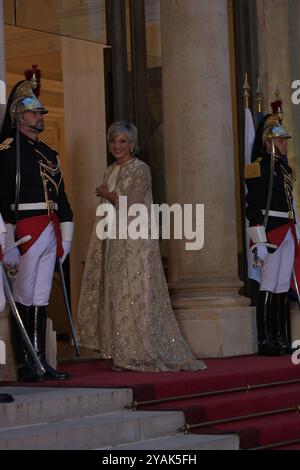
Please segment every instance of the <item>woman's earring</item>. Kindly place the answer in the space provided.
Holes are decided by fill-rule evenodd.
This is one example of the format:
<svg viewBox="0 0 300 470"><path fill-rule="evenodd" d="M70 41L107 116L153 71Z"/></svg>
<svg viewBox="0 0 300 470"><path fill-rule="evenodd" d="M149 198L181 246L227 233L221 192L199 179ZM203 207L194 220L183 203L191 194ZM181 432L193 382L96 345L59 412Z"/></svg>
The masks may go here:
<svg viewBox="0 0 300 470"><path fill-rule="evenodd" d="M132 146L130 149L130 154L133 155L134 153L134 149Z"/></svg>

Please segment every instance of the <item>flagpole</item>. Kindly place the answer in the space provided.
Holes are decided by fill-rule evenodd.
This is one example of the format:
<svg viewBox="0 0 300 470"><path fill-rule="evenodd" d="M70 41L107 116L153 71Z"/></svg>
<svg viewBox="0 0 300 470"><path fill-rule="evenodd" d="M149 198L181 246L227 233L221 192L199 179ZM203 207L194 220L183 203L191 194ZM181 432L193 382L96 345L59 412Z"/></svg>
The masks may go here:
<svg viewBox="0 0 300 470"><path fill-rule="evenodd" d="M245 75L245 79L243 87L244 95L244 106L245 108L249 108L250 90L250 85L249 87L247 72Z"/></svg>
<svg viewBox="0 0 300 470"><path fill-rule="evenodd" d="M256 93L256 112L260 114L261 113L263 112L263 108L262 110L263 104L263 96L261 88L260 79L260 77L258 77L258 81Z"/></svg>

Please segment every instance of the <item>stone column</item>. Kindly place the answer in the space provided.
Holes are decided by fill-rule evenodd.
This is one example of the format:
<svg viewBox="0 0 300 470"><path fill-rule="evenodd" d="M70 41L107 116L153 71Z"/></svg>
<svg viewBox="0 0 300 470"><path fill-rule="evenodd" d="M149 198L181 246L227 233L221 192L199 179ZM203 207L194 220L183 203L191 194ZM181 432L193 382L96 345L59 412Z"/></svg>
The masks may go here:
<svg viewBox="0 0 300 470"><path fill-rule="evenodd" d="M74 318L76 319L78 301L86 254L93 227L97 207L99 200L94 193L96 187L103 181L103 177L107 164L106 136L105 101L104 70L103 51L106 46L101 44L64 37L62 41L62 57L64 84L65 124L65 165L70 183L67 189L68 194L74 214L75 227L71 255L71 292Z"/></svg>
<svg viewBox="0 0 300 470"><path fill-rule="evenodd" d="M241 286L237 273L237 241L233 138L231 100L227 0L211 0L207 2L196 0L163 0L161 4L162 22L162 46L163 92L166 168L166 191L168 204L205 204L205 218L204 247L199 251L185 251L185 240L171 240L168 245L169 282L174 310L188 342L197 356L207 357L226 356L252 353L255 349L255 327L253 308L248 307L250 300L238 294Z"/></svg>

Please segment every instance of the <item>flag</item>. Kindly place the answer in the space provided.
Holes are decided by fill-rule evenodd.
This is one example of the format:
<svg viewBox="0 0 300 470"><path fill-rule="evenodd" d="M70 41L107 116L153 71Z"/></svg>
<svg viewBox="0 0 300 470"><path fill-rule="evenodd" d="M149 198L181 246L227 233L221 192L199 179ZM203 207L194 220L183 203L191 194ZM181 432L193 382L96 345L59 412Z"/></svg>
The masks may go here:
<svg viewBox="0 0 300 470"><path fill-rule="evenodd" d="M294 295L291 296L296 298L294 300L300 301L297 297L297 290L299 290L300 286L300 242L299 244L300 236L300 231L299 220L297 211L295 203L295 201L293 198L293 207L295 218L295 227L297 239L298 246L298 250L295 250L294 267L293 265L294 274L292 277L291 282L291 286L290 286L292 290ZM296 281L297 285L296 287L295 283Z"/></svg>
<svg viewBox="0 0 300 470"><path fill-rule="evenodd" d="M245 165L251 163L251 157L252 149L255 137L255 130L251 111L247 106L245 109ZM247 256L248 274L248 278L256 281L260 284L260 268L253 268L253 257L249 249L250 245L250 240L247 231L249 224L248 220L246 218L246 242ZM245 194L247 194L247 190L245 185Z"/></svg>
<svg viewBox="0 0 300 470"><path fill-rule="evenodd" d="M262 111L258 111L256 114L256 118L257 126L263 118L264 117L264 113Z"/></svg>
<svg viewBox="0 0 300 470"><path fill-rule="evenodd" d="M252 148L255 136L255 131L251 111L249 108L245 108L245 165L251 163L251 156Z"/></svg>

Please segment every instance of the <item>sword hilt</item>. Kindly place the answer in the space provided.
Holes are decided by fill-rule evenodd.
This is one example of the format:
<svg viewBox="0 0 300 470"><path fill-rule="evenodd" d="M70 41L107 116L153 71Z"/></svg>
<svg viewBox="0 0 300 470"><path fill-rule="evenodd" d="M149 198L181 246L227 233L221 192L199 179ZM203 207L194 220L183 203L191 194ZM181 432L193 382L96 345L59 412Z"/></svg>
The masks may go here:
<svg viewBox="0 0 300 470"><path fill-rule="evenodd" d="M15 242L6 249L5 249L3 254L5 254L11 250L13 248L17 247L22 244L26 243L32 239L31 235L27 235L23 237Z"/></svg>

